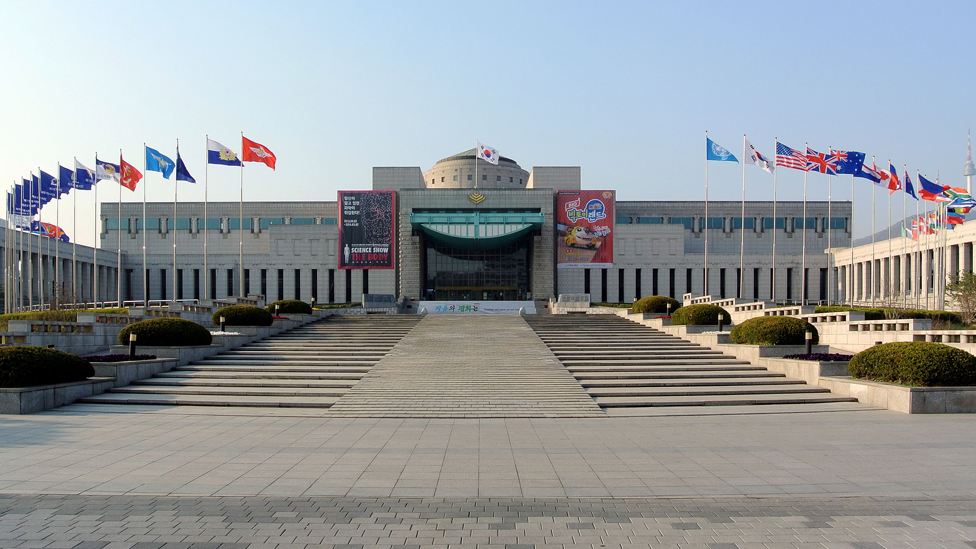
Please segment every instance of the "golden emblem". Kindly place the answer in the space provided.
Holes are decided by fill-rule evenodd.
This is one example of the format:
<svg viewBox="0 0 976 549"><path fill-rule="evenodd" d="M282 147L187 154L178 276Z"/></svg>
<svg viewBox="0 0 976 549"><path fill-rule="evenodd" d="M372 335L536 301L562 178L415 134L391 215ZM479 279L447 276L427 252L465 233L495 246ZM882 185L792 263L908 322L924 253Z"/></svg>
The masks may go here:
<svg viewBox="0 0 976 549"><path fill-rule="evenodd" d="M477 205L486 200L486 196L485 196L478 192L474 192L468 196L468 200L473 203Z"/></svg>

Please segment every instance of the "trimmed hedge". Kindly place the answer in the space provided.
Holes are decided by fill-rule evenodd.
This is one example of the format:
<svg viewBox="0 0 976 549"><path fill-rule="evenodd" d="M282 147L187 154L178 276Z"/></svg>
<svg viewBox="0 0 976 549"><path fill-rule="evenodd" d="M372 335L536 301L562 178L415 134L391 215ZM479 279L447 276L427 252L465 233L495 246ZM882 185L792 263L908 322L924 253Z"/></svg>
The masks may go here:
<svg viewBox="0 0 976 549"><path fill-rule="evenodd" d="M682 306L680 301L667 296L663 296L655 295L642 298L633 304L632 309L634 313L658 313L665 314L669 311L667 305L671 303L670 312L673 313Z"/></svg>
<svg viewBox="0 0 976 549"><path fill-rule="evenodd" d="M232 305L220 309L213 314L212 319L213 324L219 326L221 316L225 316L225 326L271 326L274 321L273 314L262 308L249 305Z"/></svg>
<svg viewBox="0 0 976 549"><path fill-rule="evenodd" d="M270 304L264 308L273 315L275 312L275 306L278 305L278 314L312 314L312 308L309 304L299 300L281 300Z"/></svg>
<svg viewBox="0 0 976 549"><path fill-rule="evenodd" d="M891 309L895 314L895 318L902 319L930 319L934 321L942 321L954 324L963 324L962 316L957 313L946 311L936 311L912 309ZM886 309L882 308L857 307L853 308L844 306L819 306L815 308L815 313L843 312L844 311L857 311L865 313L865 320L886 320Z"/></svg>
<svg viewBox="0 0 976 549"><path fill-rule="evenodd" d="M816 345L819 341L819 335L817 329L805 320L791 317L766 316L749 319L733 327L730 334L731 343L757 345L805 345L805 332L809 330L813 335L812 343Z"/></svg>
<svg viewBox="0 0 976 549"><path fill-rule="evenodd" d="M12 346L0 348L0 387L24 387L80 381L94 376L94 369L88 361L74 355L53 349L34 346Z"/></svg>
<svg viewBox="0 0 976 549"><path fill-rule="evenodd" d="M939 343L927 342L897 342L878 345L867 349L854 356L849 363L848 370L852 377L867 380L896 383L913 386L969 386L976 385L976 356L962 350Z"/></svg>
<svg viewBox="0 0 976 549"><path fill-rule="evenodd" d="M135 333L138 337L136 342L138 346L187 346L210 345L212 341L212 336L208 329L197 323L182 318L156 318L158 319L145 320L131 324L122 329L118 337L119 345L129 345L129 333Z"/></svg>
<svg viewBox="0 0 976 549"><path fill-rule="evenodd" d="M682 307L671 315L671 324L676 325L714 325L718 324L718 319L722 317L724 323L730 323L730 314L722 308L718 306L710 304L697 304Z"/></svg>

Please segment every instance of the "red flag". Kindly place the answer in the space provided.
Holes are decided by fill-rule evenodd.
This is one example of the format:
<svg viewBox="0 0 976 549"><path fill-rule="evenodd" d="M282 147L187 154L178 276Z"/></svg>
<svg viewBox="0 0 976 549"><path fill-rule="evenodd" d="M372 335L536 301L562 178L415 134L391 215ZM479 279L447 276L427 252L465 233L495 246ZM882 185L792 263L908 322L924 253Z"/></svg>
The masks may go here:
<svg viewBox="0 0 976 549"><path fill-rule="evenodd" d="M264 163L269 167L275 169L276 156L264 146L248 139L242 136L242 160L246 162L260 162Z"/></svg>
<svg viewBox="0 0 976 549"><path fill-rule="evenodd" d="M138 183L142 178L143 174L130 164L126 162L120 157L121 177L120 184L132 191L134 191Z"/></svg>

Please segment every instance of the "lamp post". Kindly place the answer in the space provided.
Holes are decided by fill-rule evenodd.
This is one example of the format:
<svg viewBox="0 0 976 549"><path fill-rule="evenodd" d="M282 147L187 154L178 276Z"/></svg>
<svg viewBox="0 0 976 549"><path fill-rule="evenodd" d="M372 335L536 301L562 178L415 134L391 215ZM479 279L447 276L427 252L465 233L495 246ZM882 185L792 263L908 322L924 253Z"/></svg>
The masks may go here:
<svg viewBox="0 0 976 549"><path fill-rule="evenodd" d="M130 333L129 338L129 358L130 360L134 359L136 353L137 341L137 333Z"/></svg>
<svg viewBox="0 0 976 549"><path fill-rule="evenodd" d="M225 316L220 316L219 319L219 324L220 330L221 332L225 332L225 323L226 321Z"/></svg>

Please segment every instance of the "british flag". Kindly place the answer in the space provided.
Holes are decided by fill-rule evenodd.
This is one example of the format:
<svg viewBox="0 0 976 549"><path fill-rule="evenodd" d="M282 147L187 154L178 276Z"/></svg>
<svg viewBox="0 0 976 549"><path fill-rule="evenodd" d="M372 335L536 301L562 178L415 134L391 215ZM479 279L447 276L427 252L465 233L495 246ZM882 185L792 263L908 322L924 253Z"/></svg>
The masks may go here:
<svg viewBox="0 0 976 549"><path fill-rule="evenodd" d="M791 148L777 141L776 146L776 165L793 169L804 171L808 171L807 160L806 155L799 151Z"/></svg>
<svg viewBox="0 0 976 549"><path fill-rule="evenodd" d="M819 153L807 147L806 150L807 166L806 170L831 175L836 175L837 165L837 158L833 155L827 155L823 153Z"/></svg>

